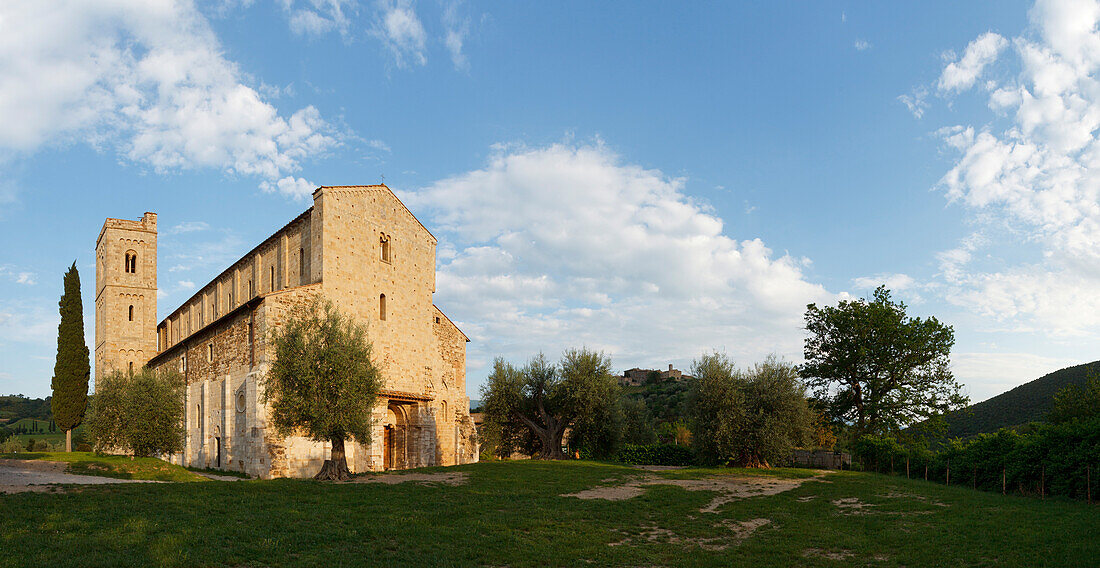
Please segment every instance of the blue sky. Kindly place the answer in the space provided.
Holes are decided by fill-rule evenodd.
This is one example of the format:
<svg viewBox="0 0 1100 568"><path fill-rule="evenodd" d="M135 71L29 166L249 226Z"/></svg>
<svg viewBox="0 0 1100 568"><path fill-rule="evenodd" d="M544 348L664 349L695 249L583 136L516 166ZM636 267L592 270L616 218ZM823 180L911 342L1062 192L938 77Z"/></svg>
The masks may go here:
<svg viewBox="0 0 1100 568"><path fill-rule="evenodd" d="M48 394L62 273L75 258L83 274L87 338L91 343L95 237L105 217L137 218L147 209L160 214L159 313L164 316L219 271L306 207L313 186L387 182L440 239L436 303L469 334L468 391L474 399L493 355L516 359L582 344L608 351L618 369L673 363L684 369L702 352L719 348L746 366L772 352L800 361L804 305L866 295L883 281L918 315L934 315L956 328L955 371L977 401L1069 364L1094 360L1100 323L1100 184L1088 173L1100 150L1095 134L1100 122L1100 10L1093 2L845 3L740 6L729 3L570 3L325 0L46 2L15 0L0 4L0 287L0 393Z"/></svg>

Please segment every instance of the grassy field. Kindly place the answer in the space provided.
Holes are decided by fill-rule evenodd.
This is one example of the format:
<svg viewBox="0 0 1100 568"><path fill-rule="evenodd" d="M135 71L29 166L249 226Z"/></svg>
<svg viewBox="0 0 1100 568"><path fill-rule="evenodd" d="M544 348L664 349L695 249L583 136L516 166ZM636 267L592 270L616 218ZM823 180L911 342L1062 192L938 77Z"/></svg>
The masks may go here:
<svg viewBox="0 0 1100 568"><path fill-rule="evenodd" d="M0 454L0 459L43 460L69 463L65 473L126 479L183 482L208 481L208 479L181 467L155 458L132 458L128 456L99 455L89 452L41 452L27 453L22 452L14 454Z"/></svg>
<svg viewBox="0 0 1100 568"><path fill-rule="evenodd" d="M805 480L806 471L683 470L650 473L602 463L520 461L418 470L416 474L439 472L466 474L458 485L413 482L333 484L301 480L251 481L85 487L69 493L0 495L0 566L525 566L1045 566L1094 566L1100 555L1100 508L1083 503L1010 497L879 475L845 472ZM716 493L660 483L705 483L750 473L761 482L802 484L783 493L736 500L704 513ZM638 496L617 501L562 496L597 487L640 483L641 476L649 476ZM738 522L749 522L756 530L738 542Z"/></svg>
<svg viewBox="0 0 1100 568"><path fill-rule="evenodd" d="M13 431L17 427L21 426L29 430L31 430L36 427L38 431L24 434L15 435L13 438L25 444L29 439L40 440L45 440L50 443L63 443L65 438L65 431L49 432L50 421L25 418L4 426ZM82 438L83 434L84 426L80 425L73 431L74 439Z"/></svg>

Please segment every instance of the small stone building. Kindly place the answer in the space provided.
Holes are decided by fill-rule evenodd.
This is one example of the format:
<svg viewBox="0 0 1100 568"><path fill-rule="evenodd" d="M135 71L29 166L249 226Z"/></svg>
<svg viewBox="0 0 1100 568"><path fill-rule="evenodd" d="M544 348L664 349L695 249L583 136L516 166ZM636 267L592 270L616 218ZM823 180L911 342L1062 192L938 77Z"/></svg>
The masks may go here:
<svg viewBox="0 0 1100 568"><path fill-rule="evenodd" d="M238 471L265 478L310 476L319 471L331 448L300 436L280 437L268 424L268 411L261 398L262 379L270 365L274 350L266 339L285 319L289 309L320 293L364 324L386 384L374 412L376 418L370 444L346 443L348 466L354 472L476 462L477 442L466 393L465 350L468 339L434 303L436 239L385 185L321 187L313 193L314 204L217 276L157 324L157 214L147 213L139 220L107 219L97 241L95 360L97 377L111 370L132 371L144 365L178 369L186 379L185 450L169 459L182 465Z"/></svg>

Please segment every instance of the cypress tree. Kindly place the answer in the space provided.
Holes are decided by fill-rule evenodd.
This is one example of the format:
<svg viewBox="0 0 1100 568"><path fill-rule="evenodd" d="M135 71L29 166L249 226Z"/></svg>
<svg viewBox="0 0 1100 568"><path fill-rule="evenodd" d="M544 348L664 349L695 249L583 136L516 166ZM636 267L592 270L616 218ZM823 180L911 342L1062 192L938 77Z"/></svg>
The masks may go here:
<svg viewBox="0 0 1100 568"><path fill-rule="evenodd" d="M58 332L58 344L54 375L52 382L53 393L51 407L57 426L66 432L66 452L71 451L71 430L82 423L87 403L87 396L90 374L89 351L85 343L82 304L80 293L79 275L74 261L64 277L64 292L59 303L61 319Z"/></svg>

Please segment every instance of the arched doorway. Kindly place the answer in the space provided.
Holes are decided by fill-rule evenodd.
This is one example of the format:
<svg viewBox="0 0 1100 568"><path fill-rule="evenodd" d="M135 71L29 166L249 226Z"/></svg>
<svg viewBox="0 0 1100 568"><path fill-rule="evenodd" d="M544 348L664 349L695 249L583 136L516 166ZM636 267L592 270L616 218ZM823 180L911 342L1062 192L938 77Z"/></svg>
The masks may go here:
<svg viewBox="0 0 1100 568"><path fill-rule="evenodd" d="M404 410L399 404L390 404L387 409L386 417L383 423L383 456L382 465L385 470L407 468L406 443L407 432L406 427L407 421Z"/></svg>

